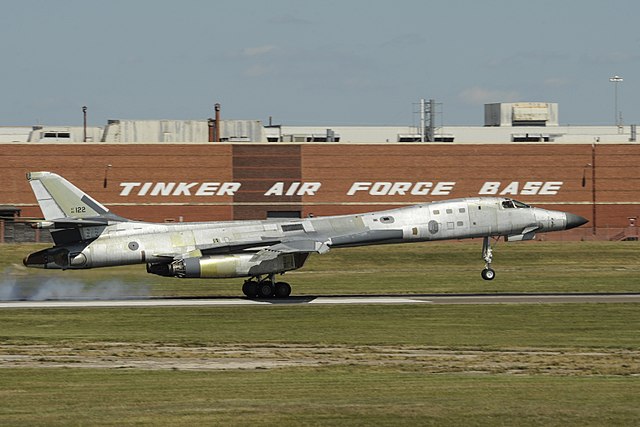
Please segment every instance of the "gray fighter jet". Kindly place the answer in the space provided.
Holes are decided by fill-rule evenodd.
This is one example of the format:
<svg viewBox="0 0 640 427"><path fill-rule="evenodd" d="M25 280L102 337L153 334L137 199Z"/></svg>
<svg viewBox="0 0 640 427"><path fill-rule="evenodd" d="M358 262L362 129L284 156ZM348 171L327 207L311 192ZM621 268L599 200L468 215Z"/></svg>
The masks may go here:
<svg viewBox="0 0 640 427"><path fill-rule="evenodd" d="M532 240L536 233L567 230L588 223L584 217L569 213L536 208L508 198L488 197L459 198L370 213L298 219L181 223L152 223L129 220L113 214L103 205L57 174L49 172L32 172L26 175L46 220L34 223L34 227L50 229L55 246L28 255L24 260L25 266L52 269L82 269L144 263L148 272L162 276L186 278L219 278L248 277L242 288L244 294L251 298L288 297L292 291L289 284L276 280L276 276L302 267L311 253L323 254L333 248L452 239L483 238L482 256L485 262L482 279L493 280L496 273L491 267L493 257L490 239L503 237L508 241Z"/></svg>

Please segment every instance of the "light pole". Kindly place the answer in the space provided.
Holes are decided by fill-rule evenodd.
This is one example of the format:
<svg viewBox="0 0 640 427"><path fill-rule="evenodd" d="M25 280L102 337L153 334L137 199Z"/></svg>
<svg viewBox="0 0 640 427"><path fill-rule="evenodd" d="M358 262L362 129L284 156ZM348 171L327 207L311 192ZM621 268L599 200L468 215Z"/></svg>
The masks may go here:
<svg viewBox="0 0 640 427"><path fill-rule="evenodd" d="M615 75L608 80L613 83L614 83L614 117L616 126L620 126L621 125L618 112L618 83L623 82L623 78L617 75Z"/></svg>
<svg viewBox="0 0 640 427"><path fill-rule="evenodd" d="M85 106L82 107L83 117L83 142L87 142L87 107Z"/></svg>

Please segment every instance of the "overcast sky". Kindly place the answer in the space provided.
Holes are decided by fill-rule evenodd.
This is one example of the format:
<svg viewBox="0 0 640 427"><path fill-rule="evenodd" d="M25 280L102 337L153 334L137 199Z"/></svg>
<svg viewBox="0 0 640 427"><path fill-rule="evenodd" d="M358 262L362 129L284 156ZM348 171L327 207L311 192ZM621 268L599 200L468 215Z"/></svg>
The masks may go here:
<svg viewBox="0 0 640 427"><path fill-rule="evenodd" d="M359 0L177 0L76 0L0 0L0 126L44 124L82 124L81 106L87 105L90 125L103 126L108 119L204 119L213 116L213 104L221 102L223 119L254 119L292 125L411 125L416 123L416 104L421 97L442 103L444 125L483 125L483 103L523 101L558 102L560 124L612 124L614 120L614 84L608 81L615 73L625 79L619 86L619 105L625 123L640 123L640 2L636 0L500 0L438 1L416 0L371 1Z"/></svg>

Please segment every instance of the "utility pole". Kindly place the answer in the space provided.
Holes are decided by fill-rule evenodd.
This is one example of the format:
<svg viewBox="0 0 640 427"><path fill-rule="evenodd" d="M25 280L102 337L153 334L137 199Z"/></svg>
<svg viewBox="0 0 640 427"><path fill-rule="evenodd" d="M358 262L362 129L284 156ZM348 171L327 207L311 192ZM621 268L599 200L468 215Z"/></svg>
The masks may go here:
<svg viewBox="0 0 640 427"><path fill-rule="evenodd" d="M591 161L592 169L592 186L591 184L592 190L592 233L595 237L597 229L597 208L596 201L597 203L596 197L597 193L596 192L596 144L595 140L592 144L592 151L591 153L592 157Z"/></svg>

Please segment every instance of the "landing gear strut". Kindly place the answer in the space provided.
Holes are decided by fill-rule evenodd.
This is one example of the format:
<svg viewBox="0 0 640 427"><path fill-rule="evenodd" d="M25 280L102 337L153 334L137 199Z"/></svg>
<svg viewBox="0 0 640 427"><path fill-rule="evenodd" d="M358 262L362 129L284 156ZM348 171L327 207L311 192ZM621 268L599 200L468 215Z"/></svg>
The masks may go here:
<svg viewBox="0 0 640 427"><path fill-rule="evenodd" d="M492 249L490 245L490 237L488 236L483 237L483 242L482 255L485 262L485 267L481 274L482 278L485 280L493 280L495 277L495 271L491 267L492 260L493 256L492 253Z"/></svg>
<svg viewBox="0 0 640 427"><path fill-rule="evenodd" d="M252 278L244 282L242 289L243 293L249 298L287 298L291 293L291 286L285 282L275 282L275 274L271 274L266 278L262 279L260 275Z"/></svg>

